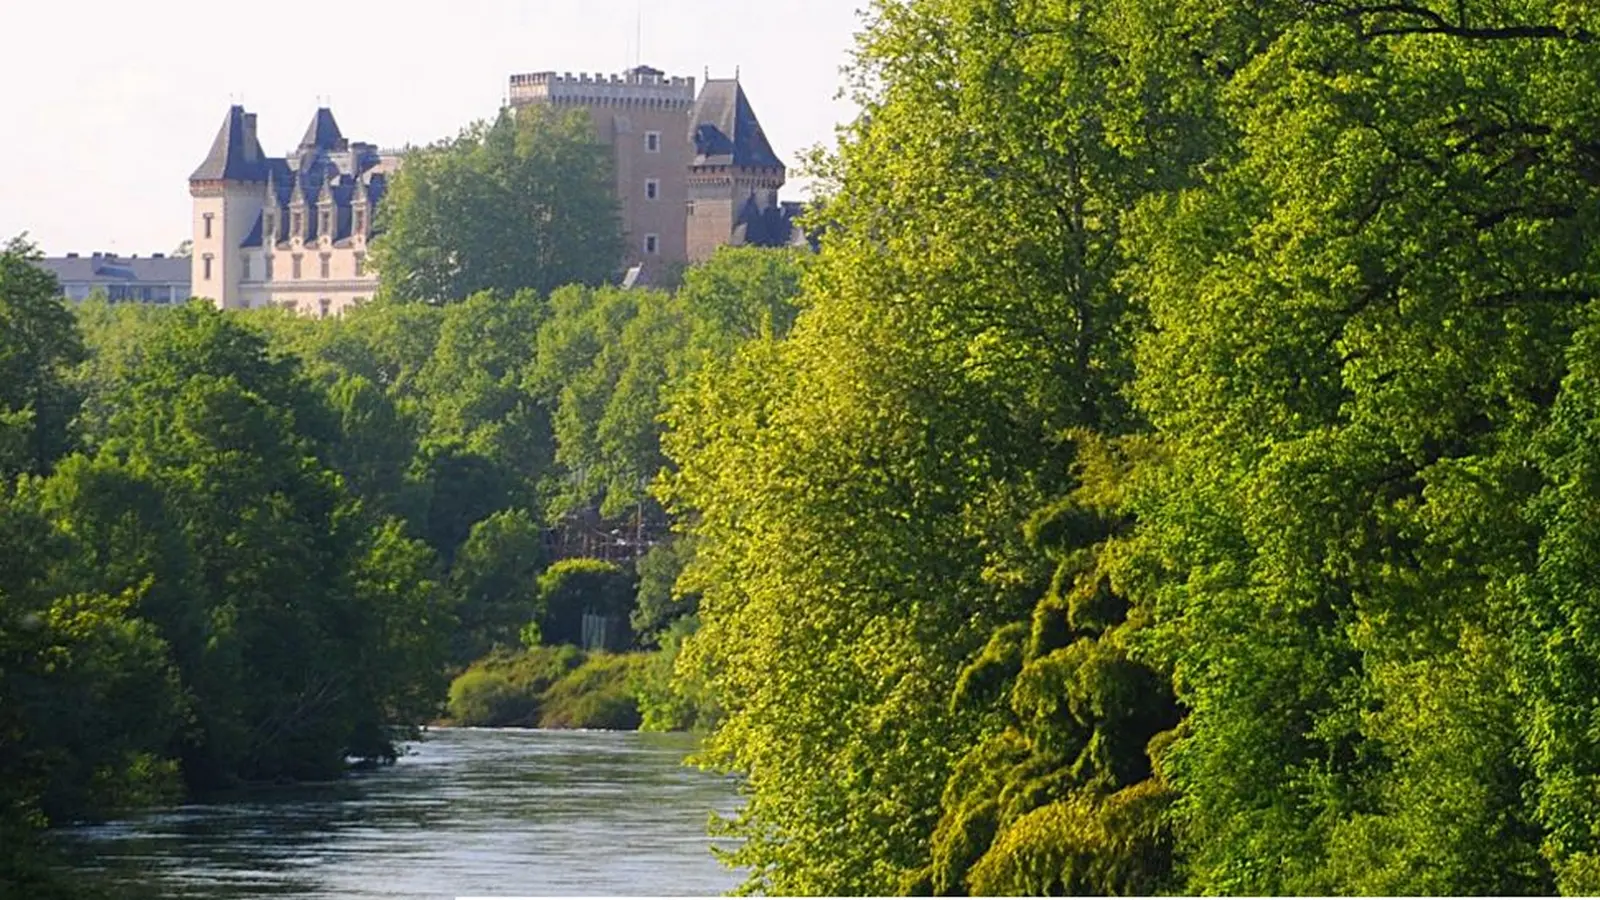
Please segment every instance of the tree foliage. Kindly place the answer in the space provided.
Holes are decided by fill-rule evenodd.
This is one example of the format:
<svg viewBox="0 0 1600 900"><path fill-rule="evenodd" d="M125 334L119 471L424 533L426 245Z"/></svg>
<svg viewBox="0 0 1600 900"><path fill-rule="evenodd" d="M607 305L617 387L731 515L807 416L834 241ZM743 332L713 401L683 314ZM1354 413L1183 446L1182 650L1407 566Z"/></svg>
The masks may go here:
<svg viewBox="0 0 1600 900"><path fill-rule="evenodd" d="M586 111L527 107L466 128L459 137L408 153L382 204L371 261L381 275L382 295L396 300L450 303L483 291L515 292L527 288L543 294L568 283L597 284L613 278L621 257L621 239L609 148L596 140Z"/></svg>

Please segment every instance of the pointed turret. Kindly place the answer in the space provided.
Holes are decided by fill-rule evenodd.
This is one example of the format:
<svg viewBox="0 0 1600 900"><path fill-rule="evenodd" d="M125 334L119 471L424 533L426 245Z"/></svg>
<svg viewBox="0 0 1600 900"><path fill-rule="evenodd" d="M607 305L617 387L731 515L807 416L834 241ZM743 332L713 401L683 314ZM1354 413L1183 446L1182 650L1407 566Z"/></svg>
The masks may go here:
<svg viewBox="0 0 1600 900"><path fill-rule="evenodd" d="M777 157L766 137L746 95L737 79L711 79L706 81L692 114L689 137L695 148L694 166L734 166L744 168L781 169L785 167Z"/></svg>
<svg viewBox="0 0 1600 900"><path fill-rule="evenodd" d="M262 181L265 177L264 155L255 134L255 115L246 113L242 106L235 105L230 108L206 158L190 177L190 182L235 181Z"/></svg>
<svg viewBox="0 0 1600 900"><path fill-rule="evenodd" d="M304 135L300 144L301 150L314 149L328 151L343 151L348 149L348 142L344 137L337 124L330 109L323 107L317 110Z"/></svg>
<svg viewBox="0 0 1600 900"><path fill-rule="evenodd" d="M786 168L773 150L737 78L708 80L696 103L689 125L688 139L694 149L688 177L688 257L691 262L702 261L724 245L783 245L789 240L777 194L786 179Z"/></svg>

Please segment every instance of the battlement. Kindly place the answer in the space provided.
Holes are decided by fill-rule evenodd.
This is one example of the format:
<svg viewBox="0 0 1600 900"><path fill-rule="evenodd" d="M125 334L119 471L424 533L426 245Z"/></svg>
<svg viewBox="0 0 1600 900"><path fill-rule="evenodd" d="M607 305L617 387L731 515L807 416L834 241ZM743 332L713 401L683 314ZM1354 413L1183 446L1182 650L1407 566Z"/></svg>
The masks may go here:
<svg viewBox="0 0 1600 900"><path fill-rule="evenodd" d="M541 72L510 75L509 97L513 106L541 102L580 105L692 105L696 97L696 80L692 77L667 76L661 72L641 66L622 74Z"/></svg>

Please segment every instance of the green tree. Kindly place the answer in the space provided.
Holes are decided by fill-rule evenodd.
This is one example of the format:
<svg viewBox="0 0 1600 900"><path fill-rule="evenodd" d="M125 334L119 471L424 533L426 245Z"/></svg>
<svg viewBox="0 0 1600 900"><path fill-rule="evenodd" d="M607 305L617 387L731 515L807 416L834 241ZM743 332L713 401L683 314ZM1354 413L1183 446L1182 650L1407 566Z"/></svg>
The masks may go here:
<svg viewBox="0 0 1600 900"><path fill-rule="evenodd" d="M69 368L82 360L85 351L69 310L59 301L60 290L54 277L34 264L42 257L22 236L9 240L0 251L0 477L21 471L43 472L70 447L69 426L77 411L78 400L64 378Z"/></svg>
<svg viewBox="0 0 1600 900"><path fill-rule="evenodd" d="M456 594L459 624L452 651L452 662L463 665L480 658L496 645L515 647L521 629L541 608L537 581L547 561L542 527L524 510L506 510L495 513L472 526L471 533L456 554L450 575L452 591Z"/></svg>
<svg viewBox="0 0 1600 900"><path fill-rule="evenodd" d="M555 562L537 580L538 604L534 618L538 636L544 644L579 644L582 638L583 616L590 615L609 617L625 623L634 598L635 587L631 576L616 564L594 559L576 558Z"/></svg>
<svg viewBox="0 0 1600 900"><path fill-rule="evenodd" d="M1151 768L1141 737L1154 726L1114 703L1079 715L1080 729L1020 729L1033 770L1006 775L1000 759L970 756L1007 727L1004 710L950 699L995 636L1027 627L1063 556L1096 544L1029 543L1023 524L1078 488L1076 431L1118 436L1141 427L1122 390L1131 377L1139 316L1120 284L1122 217L1144 193L1183 183L1187 165L1204 158L1210 134L1203 105L1172 95L1169 85L1204 62L1167 49L1164 16L1138 2L997 4L951 0L879 2L857 53L856 83L864 114L848 129L831 170L833 199L818 215L830 225L789 340L746 342L730 366L714 366L673 404L666 446L680 470L664 486L670 508L700 541L680 587L702 592L699 630L685 644L679 672L709 683L724 713L706 746L705 761L749 777L749 802L731 829L746 840L733 858L752 869L751 889L780 893L881 893L909 888L971 891L966 868L996 845L983 885L989 890L1150 889L1171 874L1162 856L1114 861L1118 837L1083 848L1109 867L1103 880L1005 875L1031 847L1063 842L1081 825L1161 844L1163 805L1118 795ZM1019 667L1001 674L996 696L1032 704L1011 714L1042 719L1070 704L1159 694L1160 679L1117 643L1083 631L1087 644L1042 648L1026 682ZM970 803L1011 802L1005 815L974 833L959 860L934 846L935 832ZM969 769L1002 768L983 785L965 779ZM1075 680L1094 683L1069 700L1056 686ZM1097 734L1094 754L1073 742Z"/></svg>
<svg viewBox="0 0 1600 900"><path fill-rule="evenodd" d="M621 237L609 149L596 140L586 112L532 106L514 112L505 109L493 123L476 123L457 137L411 153L392 184L379 215L380 236L374 243L371 260L381 275L383 297L446 304L489 289L508 294L528 288L542 294L568 283L598 284L614 277L621 262Z"/></svg>
<svg viewBox="0 0 1600 900"><path fill-rule="evenodd" d="M1145 199L1130 244L1135 290L1149 299L1152 328L1141 343L1136 399L1166 439L1169 464L1151 472L1131 505L1164 575L1153 584L1159 620L1150 641L1177 674L1178 697L1190 713L1161 766L1174 788L1191 893L1546 893L1558 886L1591 890L1592 817L1574 789L1588 774L1572 753L1584 726L1556 672L1582 658L1582 595L1543 581L1583 554L1557 494L1581 503L1583 430L1550 423L1552 404L1583 377L1566 369L1597 289L1591 259L1597 197L1588 148L1597 112L1580 98L1600 76L1593 11L1562 3L1365 4L1262 4L1278 24L1257 29L1246 53L1232 55L1221 113L1238 138L1191 191Z"/></svg>

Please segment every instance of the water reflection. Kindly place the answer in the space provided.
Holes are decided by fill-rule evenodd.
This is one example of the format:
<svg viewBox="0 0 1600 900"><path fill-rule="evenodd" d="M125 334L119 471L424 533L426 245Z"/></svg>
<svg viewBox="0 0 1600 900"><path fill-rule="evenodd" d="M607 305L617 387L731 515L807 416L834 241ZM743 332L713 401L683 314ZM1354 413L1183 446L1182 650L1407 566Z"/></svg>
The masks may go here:
<svg viewBox="0 0 1600 900"><path fill-rule="evenodd" d="M693 740L684 735L451 729L435 731L394 767L356 775L339 783L274 790L219 804L193 805L62 833L79 871L108 883L116 896L163 898L229 898L283 896L314 898L428 898L464 895L607 894L718 894L740 880L711 857L704 827L710 812L730 813L737 803L731 784L680 765Z"/></svg>

